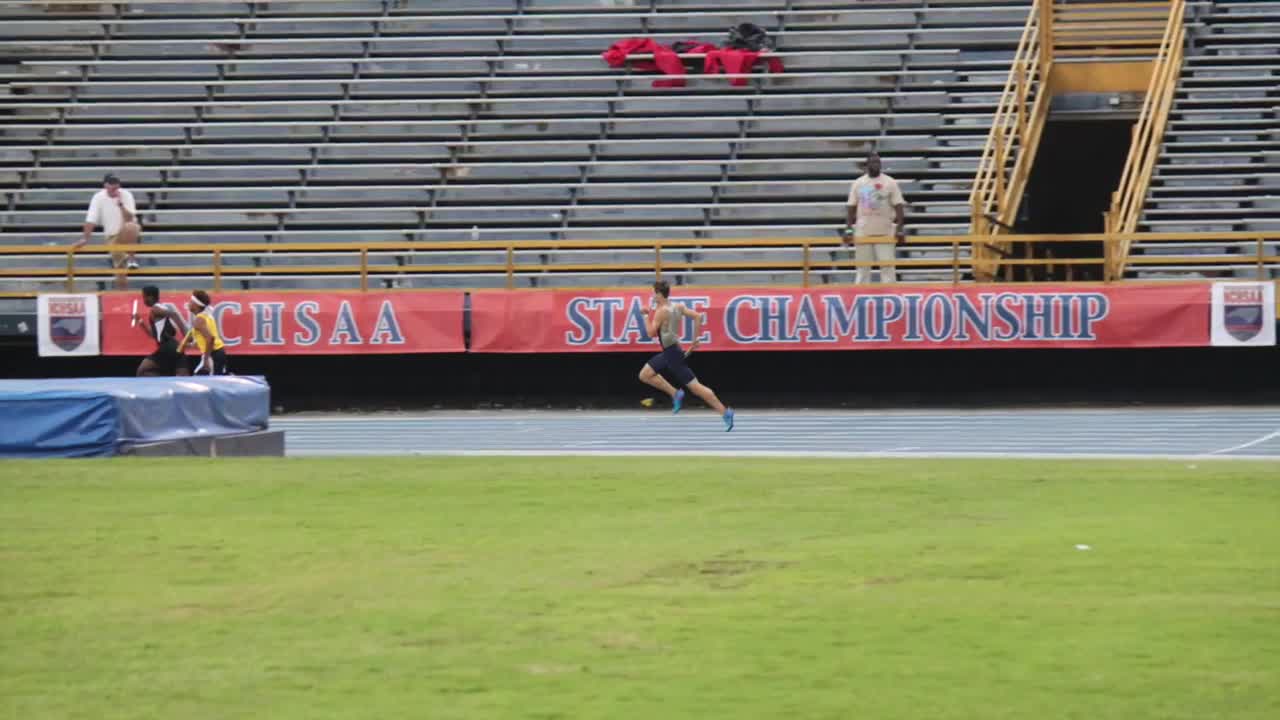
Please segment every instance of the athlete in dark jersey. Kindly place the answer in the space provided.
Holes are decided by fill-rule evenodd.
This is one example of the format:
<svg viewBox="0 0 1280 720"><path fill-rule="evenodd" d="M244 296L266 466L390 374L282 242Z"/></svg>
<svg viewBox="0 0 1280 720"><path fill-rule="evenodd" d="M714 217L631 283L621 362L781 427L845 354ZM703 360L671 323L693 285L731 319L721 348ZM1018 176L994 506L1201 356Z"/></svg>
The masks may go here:
<svg viewBox="0 0 1280 720"><path fill-rule="evenodd" d="M137 376L190 375L178 349L178 338L185 336L188 330L180 315L171 308L159 305L159 289L153 285L142 288L142 296L145 309L143 313L136 314L133 319L135 326L156 343L156 350L141 361L137 371Z"/></svg>
<svg viewBox="0 0 1280 720"><path fill-rule="evenodd" d="M670 286L666 281L659 281L654 284L653 304L648 311L647 330L650 335L659 341L662 351L651 358L640 371L639 380L666 393L673 401L673 413L680 413L685 395L685 387L722 415L727 432L734 428L734 411L724 406L713 391L699 381L687 364L686 358L700 343L699 337L706 316L685 306L671 302L669 298ZM687 352L680 347L679 341L680 329L686 316L694 320L694 340ZM683 387L678 390L662 376L663 370L668 373Z"/></svg>

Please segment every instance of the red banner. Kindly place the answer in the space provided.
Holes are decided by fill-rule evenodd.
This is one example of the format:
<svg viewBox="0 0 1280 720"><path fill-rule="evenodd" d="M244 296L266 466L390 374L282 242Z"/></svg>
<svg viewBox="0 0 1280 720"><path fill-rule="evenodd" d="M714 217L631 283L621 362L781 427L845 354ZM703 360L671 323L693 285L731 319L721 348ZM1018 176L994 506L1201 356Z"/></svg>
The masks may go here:
<svg viewBox="0 0 1280 720"><path fill-rule="evenodd" d="M332 292L224 292L214 294L212 309L229 353L233 355L370 354L463 352L463 293L459 291L386 293ZM102 343L104 355L145 355L154 351L155 343L130 322L135 300L141 309L140 293L107 293L102 296ZM165 293L160 302L174 307L188 321L187 294Z"/></svg>
<svg viewBox="0 0 1280 720"><path fill-rule="evenodd" d="M702 348L709 350L928 349L945 348L1083 348L1205 346L1209 344L1210 283L1163 285L1023 285L947 287L851 288L824 290L675 288L671 300L709 315L702 335ZM651 303L649 291L485 291L472 294L472 351L494 353L656 351L656 343L646 334L644 309ZM682 342L692 342L693 321L685 319Z"/></svg>

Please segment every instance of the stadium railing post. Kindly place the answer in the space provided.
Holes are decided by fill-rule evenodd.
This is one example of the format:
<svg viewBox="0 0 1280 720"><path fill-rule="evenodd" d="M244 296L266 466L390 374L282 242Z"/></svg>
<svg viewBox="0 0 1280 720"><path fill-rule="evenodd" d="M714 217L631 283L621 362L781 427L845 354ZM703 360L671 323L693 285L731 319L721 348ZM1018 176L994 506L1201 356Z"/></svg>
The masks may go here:
<svg viewBox="0 0 1280 720"><path fill-rule="evenodd" d="M368 248L363 246L360 250L360 288L361 292L368 292Z"/></svg>
<svg viewBox="0 0 1280 720"><path fill-rule="evenodd" d="M959 246L960 244L958 238L953 237L952 242L952 285L958 285L960 281L959 260Z"/></svg>
<svg viewBox="0 0 1280 720"><path fill-rule="evenodd" d="M1103 240L1103 272L1103 279L1106 284L1112 282L1112 251L1113 237L1109 235ZM1107 213L1104 213L1104 228L1108 227L1106 222Z"/></svg>
<svg viewBox="0 0 1280 720"><path fill-rule="evenodd" d="M1041 0L1038 4L1039 20L1040 64L1042 68L1049 66L1053 58L1055 41L1053 24L1054 0Z"/></svg>

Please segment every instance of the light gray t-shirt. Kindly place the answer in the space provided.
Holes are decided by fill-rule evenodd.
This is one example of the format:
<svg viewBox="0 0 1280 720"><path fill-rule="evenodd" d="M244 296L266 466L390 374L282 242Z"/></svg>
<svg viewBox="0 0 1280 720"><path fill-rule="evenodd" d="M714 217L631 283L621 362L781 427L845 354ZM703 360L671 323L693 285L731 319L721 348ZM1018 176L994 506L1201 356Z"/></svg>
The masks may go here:
<svg viewBox="0 0 1280 720"><path fill-rule="evenodd" d="M660 343L663 348L678 344L681 333L681 326L683 318L682 306L672 302L668 304L669 314L659 329L659 335Z"/></svg>

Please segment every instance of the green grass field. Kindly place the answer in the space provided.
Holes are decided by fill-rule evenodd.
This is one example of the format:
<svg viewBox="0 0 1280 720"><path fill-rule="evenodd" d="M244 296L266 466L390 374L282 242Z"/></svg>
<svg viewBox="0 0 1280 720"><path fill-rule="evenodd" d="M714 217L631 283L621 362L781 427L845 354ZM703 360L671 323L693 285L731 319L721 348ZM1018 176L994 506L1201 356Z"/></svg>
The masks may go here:
<svg viewBox="0 0 1280 720"><path fill-rule="evenodd" d="M1280 717L1280 464L1227 463L691 461L551 459L0 462L0 717L17 719L408 718L1123 718L1271 720Z"/></svg>

